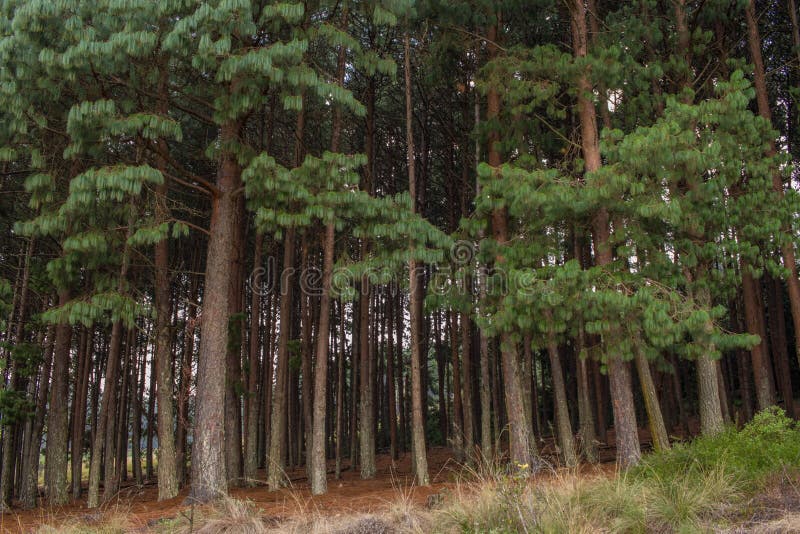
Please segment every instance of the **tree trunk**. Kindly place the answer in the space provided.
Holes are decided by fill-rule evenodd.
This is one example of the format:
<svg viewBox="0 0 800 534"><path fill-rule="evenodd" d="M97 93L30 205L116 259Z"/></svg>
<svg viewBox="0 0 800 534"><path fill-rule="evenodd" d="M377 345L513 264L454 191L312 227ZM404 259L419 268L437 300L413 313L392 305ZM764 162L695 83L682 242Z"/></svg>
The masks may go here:
<svg viewBox="0 0 800 534"><path fill-rule="evenodd" d="M421 321L419 314L421 307L417 301L420 297L419 281L413 247L410 252L409 269L410 283L409 287L410 331L412 423L411 427L414 474L417 484L426 487L429 483L425 438L425 415L423 411L421 364L422 356L420 348L421 341L419 332ZM410 51L410 39L407 31L404 35L404 74L405 88L407 160L410 196L413 214L417 211L416 201L417 193L415 170L415 156L413 132L413 116Z"/></svg>
<svg viewBox="0 0 800 534"><path fill-rule="evenodd" d="M607 367L611 392L617 448L617 461L622 468L637 464L641 455L629 370L619 356L610 353L607 357ZM582 150L587 174L597 171L601 168L601 160L595 107L590 98L592 87L586 72L579 76L577 84L578 92L577 100L580 121ZM612 255L609 246L610 232L609 215L602 207L592 219L593 238L595 243L595 261L597 265L604 266L612 263ZM581 0L572 0L570 7L572 18L572 28L574 53L577 58L584 58L588 53L586 18L586 8Z"/></svg>
<svg viewBox="0 0 800 534"><path fill-rule="evenodd" d="M797 419L800 415L797 411L794 401L791 378L791 371L787 346L786 328L784 310L783 286L780 280L768 276L766 279L767 283L765 288L768 297L769 327L771 341L779 387L784 403L785 410L790 417Z"/></svg>
<svg viewBox="0 0 800 534"><path fill-rule="evenodd" d="M751 59L754 65L754 84L759 115L772 124L772 120L766 83L766 79L761 47L761 40L755 13L754 0L749 0L746 6L745 11L748 33L748 42ZM787 239L781 247L785 268L789 271L786 279L792 318L796 338L800 340L800 280L798 276L794 246L791 240ZM781 199L784 194L784 187L780 173L777 171L772 174L774 191ZM792 3L791 8L793 28L793 38L797 47L799 43L798 30L794 0L790 0ZM788 237L794 235L791 223L787 222L782 230ZM771 141L766 154L771 157L776 153L775 142ZM800 342L795 342L796 357L800 363ZM800 61L800 47L797 53Z"/></svg>
<svg viewBox="0 0 800 534"><path fill-rule="evenodd" d="M312 452L310 460L311 486L311 493L317 495L327 492L326 471L326 441L325 430L326 426L328 359L330 320L330 297L332 274L334 261L335 229L334 223L331 221L326 224L323 247L322 293L320 303L319 327L317 337L314 388L313 423L312 438ZM344 54L340 54L340 60Z"/></svg>
<svg viewBox="0 0 800 534"><path fill-rule="evenodd" d="M553 384L555 413L558 441L565 464L569 467L577 466L577 460L575 449L563 372L555 334L550 326L548 327L547 348L551 366L551 372ZM552 315L549 310L544 313L548 323L552 323Z"/></svg>
<svg viewBox="0 0 800 534"><path fill-rule="evenodd" d="M155 327L155 360L157 380L157 421L159 454L158 459L158 500L170 499L178 495L179 485L176 462L173 397L174 383L171 346L172 330L169 320L170 308L169 243L166 238L155 244L154 259L154 300L156 312ZM170 216L167 200L168 187L167 178L167 163L162 154L157 159L157 167L164 177L164 182L156 187L155 210L156 224L166 224ZM169 72L163 64L159 81L159 112L166 117L168 113L168 80ZM168 149L165 139L158 139L159 147L164 154Z"/></svg>
<svg viewBox="0 0 800 534"><path fill-rule="evenodd" d="M189 405L192 377L192 363L195 345L195 328L196 324L199 278L197 275L191 277L186 315L186 324L184 334L179 393L177 401L178 412L176 464L178 482L182 485L186 483L186 459L187 437L190 426L189 415ZM141 383L140 387L144 390L144 370L146 359L146 354L142 357ZM195 258L194 265L198 263Z"/></svg>
<svg viewBox="0 0 800 534"><path fill-rule="evenodd" d="M220 162L217 177L218 191L212 200L212 213L208 245L201 322L201 334L197 368L196 411L192 451L192 481L190 499L195 502L207 502L227 494L228 476L226 469L225 440L225 412L227 352L228 347L230 300L230 269L235 260L236 249L230 238L236 231L238 201L236 197L241 183L240 170L233 154L224 154ZM239 134L239 124L227 123L221 127L220 136L223 144L235 141Z"/></svg>
<svg viewBox="0 0 800 534"><path fill-rule="evenodd" d="M453 415L452 418L453 432L452 445L457 461L464 461L464 456L463 407L462 403L461 372L459 359L457 331L458 332L457 315L454 311L450 311L448 320L452 366Z"/></svg>
<svg viewBox="0 0 800 534"><path fill-rule="evenodd" d="M754 345L751 350L751 357L758 409L762 410L774 404L776 400L771 378L772 371L767 347L765 334L762 329L761 316L763 316L762 302L758 297L758 292L756 286L757 282L749 271L747 265L742 263L742 298L744 306L745 323L748 333L759 336L760 340L758 344Z"/></svg>
<svg viewBox="0 0 800 534"><path fill-rule="evenodd" d="M284 458L286 451L285 435L287 418L287 397L289 374L289 342L291 333L292 315L292 276L294 269L295 233L294 228L288 228L284 235L283 270L280 279L280 327L277 359L275 371L276 378L274 395L272 401L272 415L270 425L269 454L267 459L268 479L269 491L275 491L283 487L286 480Z"/></svg>
<svg viewBox="0 0 800 534"><path fill-rule="evenodd" d="M23 480L20 495L21 504L24 509L36 507L38 496L38 477L42 432L44 425L54 354L54 338L55 332L53 327L48 327L48 344L43 362L39 379L39 387L35 413L32 423L27 446L23 449L24 459L22 469Z"/></svg>
<svg viewBox="0 0 800 534"><path fill-rule="evenodd" d="M463 393L462 398L463 418L464 440L464 449L467 454L467 460L471 462L474 451L473 448L475 443L474 438L473 412L472 397L472 371L471 354L472 350L471 343L472 333L470 315L469 313L461 313L461 320L462 367L463 377L462 383ZM472 290L471 285L471 280L468 275L465 279L465 294L471 299Z"/></svg>
<svg viewBox="0 0 800 534"><path fill-rule="evenodd" d="M635 345L634 350L634 357L637 371L642 390L643 397L650 428L652 443L655 451L662 451L670 448L669 440L667 431L662 414L655 386L652 377L648 360L641 351L639 347ZM641 341L637 340L633 343L638 343Z"/></svg>
<svg viewBox="0 0 800 534"><path fill-rule="evenodd" d="M247 396L245 404L245 430L244 480L247 485L253 485L256 478L256 473L258 466L258 440L259 402L258 391L260 339L261 292L263 240L263 233L257 232L255 239L253 271L253 276L259 277L251 280L251 296L247 380Z"/></svg>

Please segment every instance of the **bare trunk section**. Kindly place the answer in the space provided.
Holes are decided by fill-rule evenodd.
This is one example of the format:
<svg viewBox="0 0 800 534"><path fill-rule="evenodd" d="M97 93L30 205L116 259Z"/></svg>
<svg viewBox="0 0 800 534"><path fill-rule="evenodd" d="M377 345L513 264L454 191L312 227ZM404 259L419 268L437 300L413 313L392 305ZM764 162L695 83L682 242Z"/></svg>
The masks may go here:
<svg viewBox="0 0 800 534"><path fill-rule="evenodd" d="M753 346L750 352L751 357L758 409L763 410L769 406L774 405L776 401L772 378L772 368L766 343L767 339L762 327L762 320L763 312L761 300L758 296L759 292L756 286L757 282L749 271L749 267L743 263L742 268L742 298L744 306L745 324L748 333L759 337L759 343Z"/></svg>
<svg viewBox="0 0 800 534"><path fill-rule="evenodd" d="M295 229L289 228L284 235L283 269L280 279L280 327L277 358L275 372L276 378L274 395L272 401L272 414L270 426L269 453L267 459L268 479L269 491L275 491L283 487L286 481L284 458L286 451L285 435L286 427L287 396L289 375L289 342L291 333L292 299L292 277L294 269L295 243Z"/></svg>
<svg viewBox="0 0 800 534"><path fill-rule="evenodd" d="M190 500L197 502L207 502L227 494L228 478L226 471L225 437L226 356L228 347L230 299L230 267L235 261L235 249L229 238L236 233L237 203L236 193L241 184L240 170L233 154L223 154L217 174L217 192L212 200L212 210L201 318L201 336L199 348L197 370L196 411L192 449L192 474ZM221 127L220 136L223 145L235 141L239 134L239 124L227 123Z"/></svg>
<svg viewBox="0 0 800 534"><path fill-rule="evenodd" d="M177 474L175 444L173 395L174 382L172 360L172 330L169 319L170 309L169 246L168 239L164 239L155 244L154 259L154 297L156 313L155 327L155 360L157 380L157 399L158 409L157 416L158 444L159 450L157 471L158 477L158 499L163 500L175 497L180 489ZM165 224L170 216L167 200L168 189L166 161L161 154L157 159L157 167L163 176L163 183L156 187L155 210L156 224ZM166 65L162 65L159 87L159 114L168 115L168 72ZM168 149L166 141L161 138L158 142L161 151L165 154Z"/></svg>
<svg viewBox="0 0 800 534"><path fill-rule="evenodd" d="M563 372L556 337L551 327L548 327L547 342L547 348L551 366L551 372L553 383L555 413L558 441L565 464L569 467L577 466L577 459L570 419L569 409ZM545 314L548 323L553 323L551 314L548 310Z"/></svg>
<svg viewBox="0 0 800 534"><path fill-rule="evenodd" d="M72 328L67 322L56 324L55 341L50 392L50 399L47 414L47 443L45 453L45 487L49 505L58 506L66 504L69 500L67 485L68 395L68 379ZM59 290L59 306L66 305L70 298L68 290Z"/></svg>
<svg viewBox="0 0 800 534"><path fill-rule="evenodd" d="M244 477L246 485L253 485L258 467L258 438L259 406L258 386L259 368L261 301L261 286L263 242L263 233L257 232L255 240L253 274L260 277L251 281L251 294L247 383L247 397L245 403L245 434Z"/></svg>
<svg viewBox="0 0 800 534"><path fill-rule="evenodd" d="M657 392L653 380L649 363L647 359L638 347L634 347L634 355L635 363L640 383L642 388L642 392L649 423L653 448L657 451L662 451L670 448L669 439L667 431L662 414Z"/></svg>

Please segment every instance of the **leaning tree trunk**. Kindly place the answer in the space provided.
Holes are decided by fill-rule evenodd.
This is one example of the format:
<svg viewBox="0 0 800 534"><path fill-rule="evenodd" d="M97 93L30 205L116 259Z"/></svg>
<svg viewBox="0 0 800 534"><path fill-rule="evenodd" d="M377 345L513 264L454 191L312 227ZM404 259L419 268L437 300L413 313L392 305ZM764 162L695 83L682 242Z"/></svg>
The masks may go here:
<svg viewBox="0 0 800 534"><path fill-rule="evenodd" d="M635 363L640 383L642 388L642 392L649 423L653 447L657 451L662 451L670 448L669 440L660 405L656 388L653 381L649 363L647 359L638 346L634 346L634 355ZM641 343L638 339L634 343Z"/></svg>
<svg viewBox="0 0 800 534"><path fill-rule="evenodd" d="M548 323L547 348L551 366L551 371L554 396L555 413L558 441L565 464L569 467L575 466L577 462L565 384L561 361L555 334L552 329L552 314L549 310L544 313Z"/></svg>

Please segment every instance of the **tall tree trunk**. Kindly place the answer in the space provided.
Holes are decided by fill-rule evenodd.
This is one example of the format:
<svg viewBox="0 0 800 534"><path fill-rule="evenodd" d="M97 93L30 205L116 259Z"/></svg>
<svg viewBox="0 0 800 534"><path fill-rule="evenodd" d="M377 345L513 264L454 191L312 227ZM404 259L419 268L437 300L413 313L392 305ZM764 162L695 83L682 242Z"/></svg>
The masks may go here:
<svg viewBox="0 0 800 534"><path fill-rule="evenodd" d="M235 200L235 212L233 224L234 233L228 236L228 241L233 249L232 254L233 262L228 269L228 296L228 335L227 339L226 364L224 435L224 443L228 486L240 486L242 481L242 412L241 407L242 377L242 351L244 327L244 320L241 314L243 307L243 283L245 266L244 262L246 220L244 195L239 194Z"/></svg>
<svg viewBox="0 0 800 534"><path fill-rule="evenodd" d="M47 346L44 352L44 358L40 374L35 413L31 422L29 437L23 450L24 458L22 468L22 485L20 491L20 502L23 508L29 509L35 507L38 499L38 477L40 457L40 447L46 412L50 381L50 374L53 362L54 348L54 328L49 326L47 336Z"/></svg>
<svg viewBox="0 0 800 534"><path fill-rule="evenodd" d="M385 322L387 326L386 372L387 376L388 414L389 437L390 443L390 456L393 462L398 459L397 431L397 406L395 376L394 336L393 303L391 295L387 295L385 303Z"/></svg>
<svg viewBox="0 0 800 534"><path fill-rule="evenodd" d="M293 228L289 228L284 235L283 270L280 279L280 328L278 344L278 351L275 372L276 377L274 394L272 402L272 414L270 426L269 453L267 461L269 491L275 491L283 487L286 480L284 458L286 451L286 445L285 438L287 417L287 397L289 374L289 342L291 333L292 317L292 295L293 283L291 275L294 269L295 243L295 232Z"/></svg>
<svg viewBox="0 0 800 534"><path fill-rule="evenodd" d="M245 438L244 477L246 485L253 485L258 467L258 432L259 412L258 379L260 375L259 368L261 304L261 288L263 241L263 233L257 231L255 239L253 271L253 276L259 276L251 281L251 296L247 378L247 395L245 403Z"/></svg>
<svg viewBox="0 0 800 534"><path fill-rule="evenodd" d="M87 328L83 328L79 337L78 352L78 360L76 380L76 385L73 400L72 445L72 491L73 499L79 498L82 490L81 484L82 480L83 440L86 418L86 406L88 398L89 374L92 362L91 339L92 335Z"/></svg>
<svg viewBox="0 0 800 534"><path fill-rule="evenodd" d="M344 437L344 422L345 384L344 361L346 353L345 312L344 302L339 300L339 350L337 361L337 380L336 403L336 432L335 455L335 477L338 481L341 477L342 444Z"/></svg>
<svg viewBox="0 0 800 534"><path fill-rule="evenodd" d="M622 468L638 463L641 456L629 369L618 355L609 354L606 361L611 392L617 448L617 461ZM586 174L598 171L601 167L596 111L593 103L590 98L592 87L587 73L582 73L577 80L578 94L577 98L580 123L582 149ZM610 234L609 215L602 207L592 219L593 236L595 244L595 262L600 266L608 265L613 261L609 244ZM570 7L572 18L573 48L576 58L580 59L588 55L586 17L586 8L582 0L572 0Z"/></svg>
<svg viewBox="0 0 800 534"><path fill-rule="evenodd" d="M763 316L762 302L758 297L758 292L756 286L757 282L749 271L747 265L742 263L742 298L744 306L745 323L748 333L759 336L760 342L751 348L751 357L758 409L762 410L774 404L776 400L771 378L772 372L765 335L761 327L761 316Z"/></svg>
<svg viewBox="0 0 800 534"><path fill-rule="evenodd" d="M463 375L462 385L463 391L462 401L463 413L464 448L467 453L467 460L471 461L474 451L474 433L472 395L472 360L471 356L472 350L472 333L470 313L461 313L461 320L462 369ZM465 293L471 300L472 290L472 285L470 276L466 276L465 281Z"/></svg>
<svg viewBox="0 0 800 534"><path fill-rule="evenodd" d="M192 363L195 345L195 328L196 324L199 278L195 274L191 279L189 290L183 344L183 351L181 361L181 370L179 391L177 400L178 418L176 445L177 450L176 457L176 465L178 481L182 485L186 483L186 459L187 437L190 426L189 415L189 405L192 377ZM140 387L144 390L144 370L146 359L146 355L142 358L141 382ZM197 264L197 254L192 264Z"/></svg>
<svg viewBox="0 0 800 534"><path fill-rule="evenodd" d="M765 288L767 292L769 316L769 330L779 388L784 402L784 407L789 416L796 419L800 416L795 405L791 379L791 371L787 346L787 342L782 281L767 275Z"/></svg>
<svg viewBox="0 0 800 534"><path fill-rule="evenodd" d="M507 331L501 334L500 352L501 358L506 410L509 421L510 458L513 464L530 466L536 451L535 441L531 439L532 433L529 424L529 418L525 414L518 355L516 344ZM494 209L491 217L493 237L501 249L495 260L496 266L500 267L506 262L501 250L508 242L508 214L505 208ZM500 97L496 88L490 88L487 97L487 120L499 120L500 106ZM501 164L501 156L497 145L499 141L499 131L493 130L489 137L489 165L498 169ZM490 55L494 57L498 53L496 42L498 37L497 26L492 26L488 33Z"/></svg>
<svg viewBox="0 0 800 534"><path fill-rule="evenodd" d="M464 457L463 407L462 400L461 375L461 371L458 348L458 329L457 314L451 310L448 318L450 345L452 365L452 370L453 414L452 418L453 432L453 448L457 461L463 461Z"/></svg>
<svg viewBox="0 0 800 534"><path fill-rule="evenodd" d="M47 413L47 438L45 454L45 487L49 505L54 506L64 505L68 502L67 481L67 476L68 404L68 378L72 329L68 323L64 322L56 325L49 407ZM70 299L68 290L59 290L59 306L65 306Z"/></svg>
<svg viewBox="0 0 800 534"><path fill-rule="evenodd" d="M756 99L759 115L772 124L772 119L766 83L766 77L761 48L761 40L755 12L754 0L749 0L745 9L745 13L748 32L748 43L751 59L754 65L754 84L756 92ZM793 324L796 338L800 340L800 280L798 276L794 246L791 239L785 239L781 247L784 265L788 272L786 280ZM780 174L777 170L772 176L774 192L782 199L784 193L784 185ZM798 35L796 13L792 4L793 39L798 47ZM785 227L781 230L788 236L794 236L792 225L788 220ZM766 152L768 156L773 156L776 152L774 140L772 140ZM796 357L800 363L800 342L795 342ZM798 60L800 60L800 49L798 49ZM757 362L753 362L755 370Z"/></svg>
<svg viewBox="0 0 800 534"><path fill-rule="evenodd" d="M201 333L198 357L196 397L196 411L192 451L192 479L190 499L196 502L204 502L219 498L227 493L228 477L226 470L225 439L225 412L227 352L228 346L230 301L230 267L235 261L236 248L230 239L236 231L238 201L236 196L241 183L240 171L234 155L227 153L222 156L217 174L217 191L212 200L212 212L207 254L205 282L202 302ZM220 138L223 146L236 140L239 134L239 124L227 123L221 127Z"/></svg>
<svg viewBox="0 0 800 534"><path fill-rule="evenodd" d="M157 420L159 454L158 459L158 500L172 499L178 494L179 486L176 458L175 443L173 396L174 383L171 344L172 330L169 319L170 309L169 246L168 239L164 239L155 244L154 257L154 297L156 313L155 326L155 360L157 380ZM170 216L167 200L168 187L167 178L167 162L163 155L157 157L157 167L164 177L164 182L156 187L155 210L156 224L166 224ZM168 83L169 71L162 61L161 75L159 81L159 113L166 117L168 113ZM158 141L160 149L165 155L168 149L166 141L162 138Z"/></svg>
<svg viewBox="0 0 800 534"><path fill-rule="evenodd" d="M423 411L421 364L422 356L420 348L421 341L420 334L421 318L419 314L421 307L417 301L420 297L420 283L417 271L417 262L412 248L409 263L410 283L409 288L411 372L412 422L411 427L414 474L417 484L427 487L429 480L425 439L425 415ZM405 88L407 161L409 182L409 190L413 213L416 213L417 187L415 173L415 156L413 132L413 114L410 53L410 39L407 31L404 35L404 74Z"/></svg>

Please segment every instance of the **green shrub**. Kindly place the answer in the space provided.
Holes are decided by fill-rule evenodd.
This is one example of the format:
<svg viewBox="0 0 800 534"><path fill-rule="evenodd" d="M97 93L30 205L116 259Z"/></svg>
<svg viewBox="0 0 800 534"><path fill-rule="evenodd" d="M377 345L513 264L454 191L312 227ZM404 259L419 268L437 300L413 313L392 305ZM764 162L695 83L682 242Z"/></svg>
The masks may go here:
<svg viewBox="0 0 800 534"><path fill-rule="evenodd" d="M758 413L741 431L730 426L717 435L699 437L688 443L676 444L669 450L645 456L640 464L630 471L635 478L644 479L651 478L666 479L686 473L695 473L699 476L720 469L747 489L752 490L760 486L773 474L787 468L800 469L800 429L780 408L772 407Z"/></svg>

